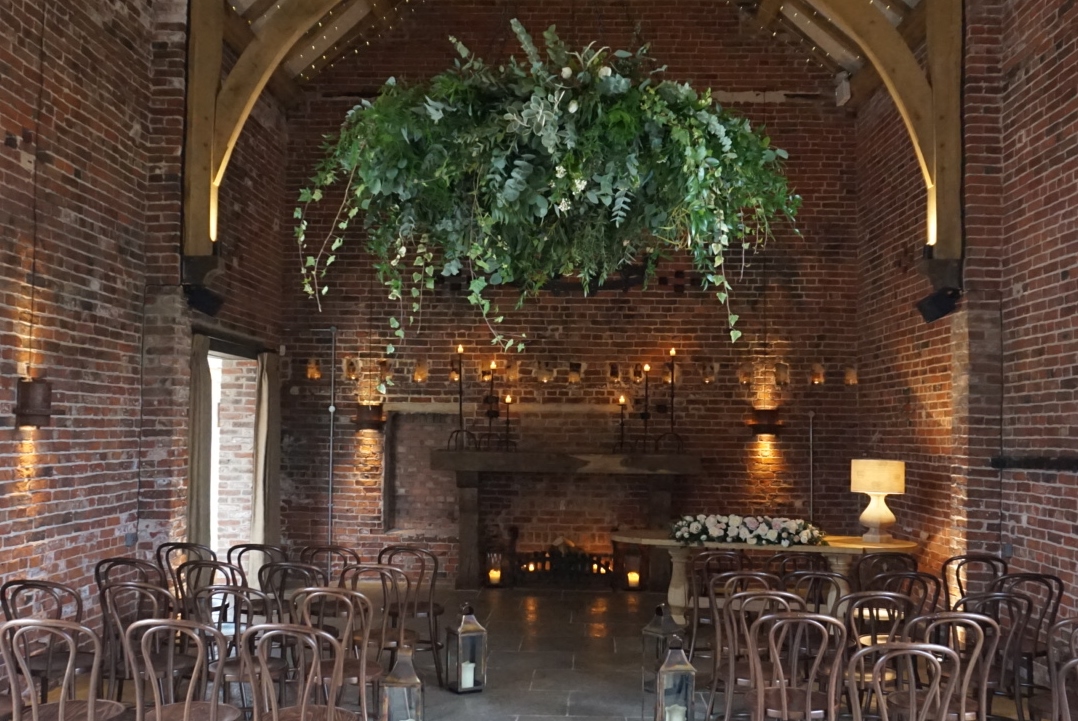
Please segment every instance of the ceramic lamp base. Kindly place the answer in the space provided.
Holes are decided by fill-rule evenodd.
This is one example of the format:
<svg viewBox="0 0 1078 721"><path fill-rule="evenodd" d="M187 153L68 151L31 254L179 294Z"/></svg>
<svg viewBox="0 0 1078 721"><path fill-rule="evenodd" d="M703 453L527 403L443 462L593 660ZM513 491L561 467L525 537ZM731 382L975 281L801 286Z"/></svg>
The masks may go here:
<svg viewBox="0 0 1078 721"><path fill-rule="evenodd" d="M896 521L896 517L886 504L886 493L869 493L870 500L869 504L862 513L860 517L860 522L867 530L861 539L867 543L885 543L893 540L889 531Z"/></svg>

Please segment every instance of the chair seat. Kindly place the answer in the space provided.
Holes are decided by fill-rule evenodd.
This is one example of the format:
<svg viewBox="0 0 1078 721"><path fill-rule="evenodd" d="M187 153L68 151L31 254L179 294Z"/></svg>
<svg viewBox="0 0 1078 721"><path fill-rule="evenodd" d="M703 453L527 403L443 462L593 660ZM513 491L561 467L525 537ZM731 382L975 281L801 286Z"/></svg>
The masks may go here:
<svg viewBox="0 0 1078 721"><path fill-rule="evenodd" d="M151 709L146 712L146 721L184 721L185 704L178 703L161 707L160 709ZM217 703L217 721L237 721L243 717L243 711L229 704ZM195 701L190 704L191 712L189 718L194 719L201 719L207 721L211 718L211 711L214 705L213 703L204 701Z"/></svg>
<svg viewBox="0 0 1078 721"><path fill-rule="evenodd" d="M961 720L959 718L961 707L961 699L953 697L948 706L947 721L973 721L978 718L978 703L976 699L970 698L966 699L964 712ZM889 695L887 699L888 706L897 710L899 714L908 717L909 693L900 691ZM916 693L918 707L922 707L927 697L927 691L919 689ZM1052 707L1049 699L1049 712Z"/></svg>
<svg viewBox="0 0 1078 721"><path fill-rule="evenodd" d="M297 706L281 709L276 717L277 721L359 721L357 713L340 708L334 709L332 715L327 706L307 706L305 715L302 708Z"/></svg>
<svg viewBox="0 0 1078 721"><path fill-rule="evenodd" d="M88 701L83 700L66 701L63 717L60 713L60 703L56 702L45 704L38 706L38 713L34 721L105 721L118 717L126 711L125 706L118 702L103 700L96 700L93 719L89 717ZM24 718L31 718L30 704L25 702L23 714Z"/></svg>
<svg viewBox="0 0 1078 721"><path fill-rule="evenodd" d="M237 658L229 658L222 661L214 662L209 665L208 670L211 675L215 673L219 665L223 666L223 677L226 682L235 682L238 680L246 680L247 676L244 673L243 665L241 659ZM271 677L275 678L288 669L287 663L284 659L276 658L269 658L267 664Z"/></svg>
<svg viewBox="0 0 1078 721"><path fill-rule="evenodd" d="M770 688L764 690L764 703L763 716L767 718L786 719L790 720L799 719L822 718L826 715L828 708L827 694L819 691L812 691L809 702L810 708L807 715L805 710L806 695L804 689L792 689ZM756 693L749 693L746 701L750 711L757 712L759 701ZM782 694L786 695L788 715L783 715Z"/></svg>
<svg viewBox="0 0 1078 721"><path fill-rule="evenodd" d="M343 662L343 677L346 681L357 684L360 672L360 660L355 658L346 658ZM369 660L366 662L365 679L368 682L381 677L385 673L382 667L378 662ZM326 677L331 677L334 669L334 662L331 660L325 660L321 662L322 673Z"/></svg>
<svg viewBox="0 0 1078 721"><path fill-rule="evenodd" d="M32 674L50 673L62 675L65 671L68 661L68 653L59 651L54 651L51 656L45 653L34 655L29 658L27 664ZM94 657L93 653L76 652L74 662L76 672L81 673L90 671L93 665Z"/></svg>

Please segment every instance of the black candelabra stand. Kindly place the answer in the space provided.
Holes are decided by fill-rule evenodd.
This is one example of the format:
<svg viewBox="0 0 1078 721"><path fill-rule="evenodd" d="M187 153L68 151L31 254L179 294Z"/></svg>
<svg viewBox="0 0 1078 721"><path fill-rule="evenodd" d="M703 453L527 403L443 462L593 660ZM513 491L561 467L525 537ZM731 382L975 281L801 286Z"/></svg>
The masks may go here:
<svg viewBox="0 0 1078 721"><path fill-rule="evenodd" d="M623 453L630 449L626 443L625 435L626 425L626 409L627 404L625 396L623 395L619 397L620 414L619 423L619 440L614 444L613 453Z"/></svg>
<svg viewBox="0 0 1078 721"><path fill-rule="evenodd" d="M517 445L511 436L511 414L510 412L513 401L511 395L507 394L504 399L505 405L505 431L498 441L498 449L508 451L515 450Z"/></svg>
<svg viewBox="0 0 1078 721"><path fill-rule="evenodd" d="M670 348L670 360L668 364L670 381L669 420L669 431L659 436L655 442L655 449L657 453L663 445L672 452L681 454L684 450L684 443L682 437L676 432L675 427L676 422L675 411L676 367L676 349Z"/></svg>
<svg viewBox="0 0 1078 721"><path fill-rule="evenodd" d="M642 453L648 453L649 423L651 415L650 410L650 393L649 389L650 383L649 375L651 369L650 364L645 363L643 367L644 387L644 404L643 411L638 415L643 423L643 436L641 441L637 444Z"/></svg>
<svg viewBox="0 0 1078 721"><path fill-rule="evenodd" d="M458 388L458 428L450 434L447 444L447 450L477 450L479 445L476 435L471 431L466 429L464 425L463 402L464 354L463 346L458 345L456 365Z"/></svg>
<svg viewBox="0 0 1078 721"><path fill-rule="evenodd" d="M494 421L500 417L499 404L499 399L495 392L496 361L492 361L486 374L489 378L489 387L488 394L483 398L486 409L485 414L488 420L487 432L480 437L478 446L480 450L494 450L500 442L500 438L494 430Z"/></svg>

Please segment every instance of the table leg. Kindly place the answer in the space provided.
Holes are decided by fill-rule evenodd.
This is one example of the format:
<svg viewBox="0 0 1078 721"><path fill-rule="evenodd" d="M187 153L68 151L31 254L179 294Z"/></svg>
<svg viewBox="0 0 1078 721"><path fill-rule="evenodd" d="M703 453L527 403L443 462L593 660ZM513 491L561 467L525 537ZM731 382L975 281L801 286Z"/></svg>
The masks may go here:
<svg viewBox="0 0 1078 721"><path fill-rule="evenodd" d="M683 547L672 547L668 549L672 564L670 583L668 589L667 600L673 619L678 623L683 625L687 624L688 600L688 565L691 554L690 549Z"/></svg>
<svg viewBox="0 0 1078 721"><path fill-rule="evenodd" d="M849 554L825 554L829 562L832 571L847 576L852 564L853 556Z"/></svg>

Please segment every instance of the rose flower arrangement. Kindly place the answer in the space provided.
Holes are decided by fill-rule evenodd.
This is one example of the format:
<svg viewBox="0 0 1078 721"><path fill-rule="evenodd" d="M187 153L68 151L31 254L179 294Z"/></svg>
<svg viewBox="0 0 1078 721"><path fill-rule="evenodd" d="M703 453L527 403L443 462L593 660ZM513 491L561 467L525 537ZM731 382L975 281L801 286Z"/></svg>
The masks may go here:
<svg viewBox="0 0 1078 721"><path fill-rule="evenodd" d="M825 545L824 534L818 527L804 520L768 516L710 515L699 514L695 516L685 515L672 525L672 538L686 545L708 542L745 543L752 545L789 547L795 545Z"/></svg>

